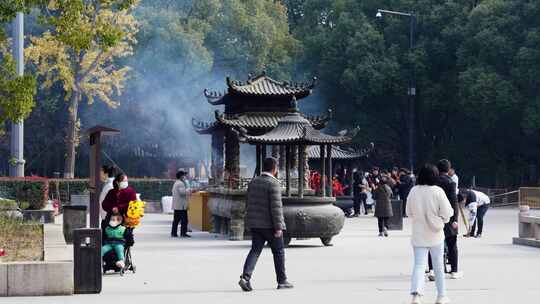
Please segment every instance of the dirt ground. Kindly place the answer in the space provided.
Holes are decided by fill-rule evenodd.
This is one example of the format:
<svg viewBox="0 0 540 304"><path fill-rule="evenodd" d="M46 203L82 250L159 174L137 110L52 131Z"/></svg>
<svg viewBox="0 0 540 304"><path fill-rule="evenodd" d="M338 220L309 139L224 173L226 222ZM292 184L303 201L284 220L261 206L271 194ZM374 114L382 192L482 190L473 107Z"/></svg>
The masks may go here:
<svg viewBox="0 0 540 304"><path fill-rule="evenodd" d="M29 261L38 261L43 260L43 250L44 246L43 239L43 225L36 223L30 223L17 219L6 217L0 217L0 249L4 249L5 255L0 258L0 262Z"/></svg>

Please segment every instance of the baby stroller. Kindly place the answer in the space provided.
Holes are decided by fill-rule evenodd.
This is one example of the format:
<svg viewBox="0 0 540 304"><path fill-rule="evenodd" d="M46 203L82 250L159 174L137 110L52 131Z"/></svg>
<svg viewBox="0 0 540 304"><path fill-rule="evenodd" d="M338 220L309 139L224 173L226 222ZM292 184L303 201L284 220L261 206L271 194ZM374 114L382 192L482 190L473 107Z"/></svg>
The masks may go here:
<svg viewBox="0 0 540 304"><path fill-rule="evenodd" d="M124 256L125 256L124 260L125 268L119 268L116 264L117 259L116 254L113 250L109 251L103 258L103 274L106 274L106 272L112 270L116 273L119 273L122 277L126 271L131 271L136 274L136 267L133 262L131 252L131 248L134 246L133 228L127 228L125 247L124 252Z"/></svg>

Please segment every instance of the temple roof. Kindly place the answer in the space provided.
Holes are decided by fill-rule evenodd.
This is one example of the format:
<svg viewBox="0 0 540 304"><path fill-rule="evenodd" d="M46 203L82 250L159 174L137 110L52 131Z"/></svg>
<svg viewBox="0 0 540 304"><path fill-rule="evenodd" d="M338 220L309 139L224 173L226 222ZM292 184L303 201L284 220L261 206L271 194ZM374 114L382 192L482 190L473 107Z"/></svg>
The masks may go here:
<svg viewBox="0 0 540 304"><path fill-rule="evenodd" d="M357 134L357 129L350 133L336 136L325 134L316 129L311 125L310 121L303 117L300 113L296 112L297 113L290 113L278 121L278 124L275 128L263 135L257 136L248 135L246 130L242 128L237 128L240 134L240 140L254 144L302 144L307 145L330 144L337 144L349 142Z"/></svg>
<svg viewBox="0 0 540 304"><path fill-rule="evenodd" d="M373 143L369 148L363 149L358 151L345 149L338 146L332 147L332 159L336 159L347 160L363 158L368 156L373 149ZM307 150L309 160L310 159L320 159L320 146L310 146Z"/></svg>
<svg viewBox="0 0 540 304"><path fill-rule="evenodd" d="M247 129L271 129L277 127L279 120L285 117L288 113L270 112L266 113L262 112L256 113L246 113L233 115L221 114L216 110L216 121L210 123L206 122L202 122L192 119L193 126L198 133L203 134L207 134L212 133L212 131L221 126L234 127L241 127ZM308 121L317 130L324 128L329 120L330 120L332 115L330 109L327 115L309 116L300 115Z"/></svg>
<svg viewBox="0 0 540 304"><path fill-rule="evenodd" d="M289 83L285 81L278 81L271 78L263 71L260 75L253 77L248 75L248 80L244 82L235 80L228 77L226 80L228 88L227 92L222 92L210 91L207 89L204 90L204 94L207 98L209 103L213 105L217 105L226 104L231 94L245 96L264 97L294 97L299 100L310 95L318 80L314 77L312 81L308 83Z"/></svg>

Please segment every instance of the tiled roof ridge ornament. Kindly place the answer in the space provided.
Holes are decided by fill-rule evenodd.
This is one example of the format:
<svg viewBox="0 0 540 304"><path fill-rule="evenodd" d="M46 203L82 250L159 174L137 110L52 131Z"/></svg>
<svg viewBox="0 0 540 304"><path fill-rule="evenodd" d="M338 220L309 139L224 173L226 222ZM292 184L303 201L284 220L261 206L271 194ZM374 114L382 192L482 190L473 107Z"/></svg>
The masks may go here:
<svg viewBox="0 0 540 304"><path fill-rule="evenodd" d="M218 121L222 123L224 122L225 118L224 119L224 114L221 114L219 110L216 110L214 111L215 119Z"/></svg>
<svg viewBox="0 0 540 304"><path fill-rule="evenodd" d="M220 105L224 104L223 99L222 99L226 93L224 92L210 91L209 89L205 88L203 92L205 97L206 97L209 104L214 105Z"/></svg>
<svg viewBox="0 0 540 304"><path fill-rule="evenodd" d="M200 120L193 117L192 117L191 121L192 125L195 129L200 129L198 130L209 128L211 125L211 123L205 122Z"/></svg>
<svg viewBox="0 0 540 304"><path fill-rule="evenodd" d="M295 95L293 95L291 99L291 105L290 103L291 108L295 113L299 112L298 102Z"/></svg>
<svg viewBox="0 0 540 304"><path fill-rule="evenodd" d="M238 126L234 127L232 127L231 130L236 134L239 141L244 143L247 142L248 131L244 127Z"/></svg>

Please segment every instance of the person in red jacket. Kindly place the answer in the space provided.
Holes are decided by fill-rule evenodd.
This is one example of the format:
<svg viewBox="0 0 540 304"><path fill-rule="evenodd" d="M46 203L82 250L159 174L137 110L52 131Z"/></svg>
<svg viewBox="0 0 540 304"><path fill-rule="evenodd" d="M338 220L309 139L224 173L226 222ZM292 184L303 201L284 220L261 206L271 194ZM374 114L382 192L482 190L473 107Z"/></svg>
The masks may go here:
<svg viewBox="0 0 540 304"><path fill-rule="evenodd" d="M121 173L116 176L113 182L113 188L107 194L102 204L103 210L106 210L108 217L111 214L120 214L124 217L127 212L128 207L130 201L134 201L137 199L135 190L129 186L128 182L128 178L125 174Z"/></svg>
<svg viewBox="0 0 540 304"><path fill-rule="evenodd" d="M343 196L344 194L344 190L343 186L336 177L333 178L332 191L332 196L336 197L339 196Z"/></svg>

